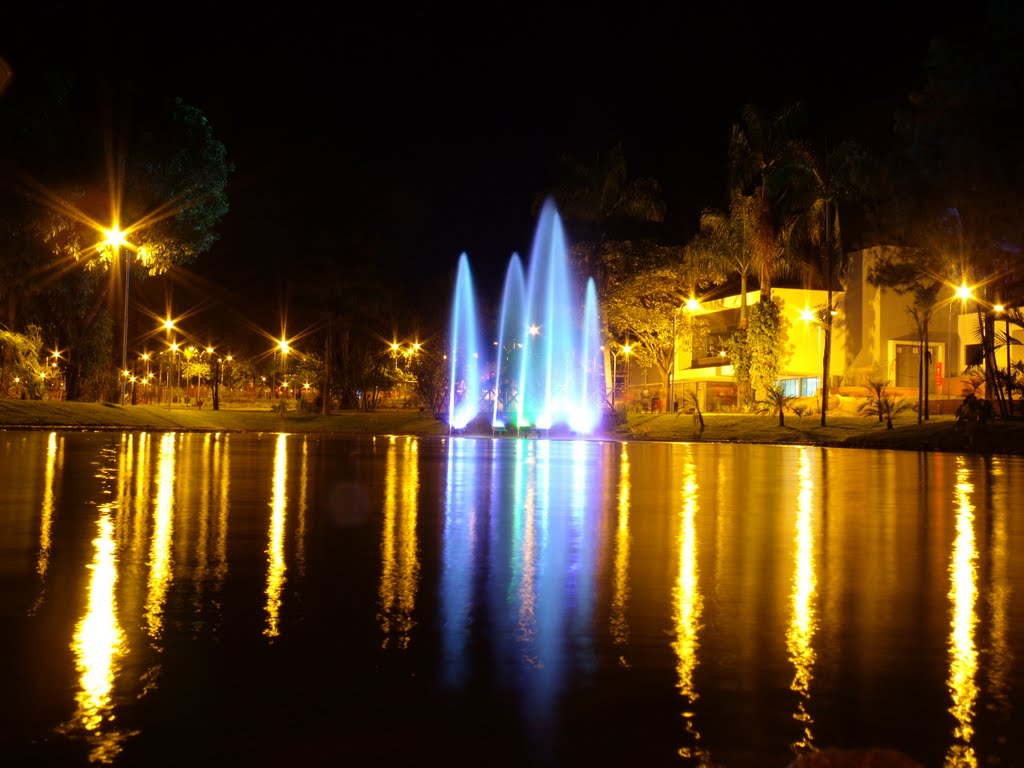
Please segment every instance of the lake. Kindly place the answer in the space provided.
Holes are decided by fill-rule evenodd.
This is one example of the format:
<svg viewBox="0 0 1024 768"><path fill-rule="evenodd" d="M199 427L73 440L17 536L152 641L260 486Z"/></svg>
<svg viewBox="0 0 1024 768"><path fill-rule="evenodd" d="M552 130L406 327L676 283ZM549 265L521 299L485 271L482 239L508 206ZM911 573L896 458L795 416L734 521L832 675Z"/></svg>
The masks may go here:
<svg viewBox="0 0 1024 768"><path fill-rule="evenodd" d="M790 446L453 437L368 437L286 434L0 431L0 757L6 765L220 766L445 764L451 766L785 766L802 753L825 748L882 747L901 750L926 766L1024 766L1024 458Z"/></svg>

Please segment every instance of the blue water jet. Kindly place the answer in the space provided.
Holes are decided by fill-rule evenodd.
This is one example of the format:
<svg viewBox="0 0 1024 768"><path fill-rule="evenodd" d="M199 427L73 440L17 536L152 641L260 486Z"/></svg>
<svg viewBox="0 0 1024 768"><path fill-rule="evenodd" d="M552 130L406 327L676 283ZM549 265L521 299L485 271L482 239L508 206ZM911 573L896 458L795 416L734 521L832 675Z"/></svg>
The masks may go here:
<svg viewBox="0 0 1024 768"><path fill-rule="evenodd" d="M464 429L478 415L481 398L480 351L479 344L480 334L470 269L467 254L463 253L459 259L450 330L451 339L449 393L449 426L454 429Z"/></svg>
<svg viewBox="0 0 1024 768"><path fill-rule="evenodd" d="M553 200L547 199L540 213L526 272L517 253L513 253L506 272L493 344L484 345L467 255L461 254L452 308L449 407L449 426L462 431L481 416L486 416L490 430L545 431L561 428L576 434L591 434L599 427L604 403L605 376L596 293L593 279L588 277L583 291L570 268L564 229Z"/></svg>

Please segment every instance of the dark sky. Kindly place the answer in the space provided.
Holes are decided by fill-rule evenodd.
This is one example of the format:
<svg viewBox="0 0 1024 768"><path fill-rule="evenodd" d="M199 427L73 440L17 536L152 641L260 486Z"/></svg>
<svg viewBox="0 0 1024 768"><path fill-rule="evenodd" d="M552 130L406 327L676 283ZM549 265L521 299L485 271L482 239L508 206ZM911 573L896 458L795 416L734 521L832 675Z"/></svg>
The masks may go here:
<svg viewBox="0 0 1024 768"><path fill-rule="evenodd" d="M728 134L743 105L751 102L767 110L798 99L808 104L812 130L834 141L854 132L872 140L889 136L893 110L921 81L929 20L860 2L850 18L842 18L843 8L820 6L817 13L784 4L761 4L758 12L723 3L720 11L630 12L510 12L483 23L478 19L361 23L317 29L316 24L284 25L275 39L266 39L267 28L238 36L228 46L196 51L168 73L168 88L178 87L206 110L238 168L232 187L233 212L224 232L238 238L262 229L256 242L289 244L303 228L346 221L354 208L356 223L374 222L408 258L429 268L450 268L464 249L474 262L505 262L513 250L526 251L532 230L531 201L548 187L552 162L561 153L594 158L622 140L632 175L658 177L667 192L670 236L681 238L693 230L700 208L723 199Z"/></svg>
<svg viewBox="0 0 1024 768"><path fill-rule="evenodd" d="M21 30L40 45L81 57L102 56L116 69L196 105L206 113L236 168L229 187L231 209L222 226L220 242L194 269L211 280L245 286L262 300L280 288L280 275L317 249L333 248L344 263L365 252L411 293L448 293L460 252L467 252L483 291L497 293L511 252L528 253L534 223L532 201L549 189L551 165L559 153L594 158L622 141L631 176L653 176L663 184L668 208L664 240L681 243L692 233L703 206L724 204L728 134L745 103L767 112L797 100L808 105L811 140L859 139L873 145L890 137L893 112L922 81L928 36L962 20L924 3L870 3L678 4L670 11L618 4L571 9L494 6L459 15L426 7L407 12L388 5L376 16L349 16L339 7L318 18L307 6L282 4L226 18L166 8L166 18L124 17L107 27L63 18L59 35L44 23Z"/></svg>

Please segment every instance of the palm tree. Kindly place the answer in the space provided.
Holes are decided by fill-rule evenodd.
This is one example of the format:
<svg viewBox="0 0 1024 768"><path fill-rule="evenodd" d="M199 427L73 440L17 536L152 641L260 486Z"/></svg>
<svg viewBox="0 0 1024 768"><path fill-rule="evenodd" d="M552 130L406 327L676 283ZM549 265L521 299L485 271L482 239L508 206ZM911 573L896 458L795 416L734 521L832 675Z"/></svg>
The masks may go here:
<svg viewBox="0 0 1024 768"><path fill-rule="evenodd" d="M820 156L806 147L795 143L789 146L788 162L777 170L776 183L791 190L787 205L795 218L792 232L797 239L809 243L812 253L821 254L817 259L813 256L804 263L808 273L819 279L827 292L826 306L823 318L824 336L821 387L821 426L825 426L827 417L834 310L833 291L837 279L844 280L847 265L840 224L840 203L856 199L861 193L867 160L867 151L855 142L843 142L832 152Z"/></svg>
<svg viewBox="0 0 1024 768"><path fill-rule="evenodd" d="M869 391L869 399L858 407L858 411L865 412L871 411L872 414L877 414L879 423L883 420L883 412L882 403L886 396L886 389L891 382L888 380L884 381L869 379L867 387Z"/></svg>
<svg viewBox="0 0 1024 768"><path fill-rule="evenodd" d="M568 155L558 158L554 173L556 180L552 194L572 245L571 250L581 277L593 277L599 301L603 301L611 280L622 267L622 241L629 239L638 225L662 223L666 208L660 183L651 177L630 178L622 142L609 149L608 153L590 162ZM547 193L537 195L534 207L539 211Z"/></svg>
<svg viewBox="0 0 1024 768"><path fill-rule="evenodd" d="M880 257L869 269L867 280L873 285L892 289L898 294L910 294L911 300L907 307L918 331L920 353L918 422L927 418L929 371L929 337L928 330L930 319L937 305L937 298L943 287L941 260L938 250L926 248L905 248L898 252Z"/></svg>
<svg viewBox="0 0 1024 768"><path fill-rule="evenodd" d="M858 411L867 416L877 415L880 423L885 418L888 430L893 429L893 417L904 411L913 407L913 401L909 398L897 398L893 396L884 394L879 397L865 401L858 406Z"/></svg>
<svg viewBox="0 0 1024 768"><path fill-rule="evenodd" d="M785 426L784 421L784 409L790 406L795 397L784 394L783 390L779 386L772 385L767 388L767 392L766 399L759 403L762 408L770 412L777 412L779 419L779 426Z"/></svg>
<svg viewBox="0 0 1024 768"><path fill-rule="evenodd" d="M705 428L705 424L699 402L696 392L689 390L684 390L681 397L684 409L692 409L695 427L697 427L698 434L702 434Z"/></svg>
<svg viewBox="0 0 1024 768"><path fill-rule="evenodd" d="M740 307L739 330L746 330L748 323L748 307L747 303L748 279L754 272L753 248L747 234L756 231L756 197L744 195L734 190L730 197L729 210L724 212L713 208L706 208L700 215L700 232L694 240L696 247L705 251L710 261L714 263L724 272L736 272L740 279Z"/></svg>
<svg viewBox="0 0 1024 768"><path fill-rule="evenodd" d="M791 105L766 121L753 106L748 105L742 110L740 122L733 126L729 146L730 189L737 195L750 197L742 219L750 224L743 237L750 244L752 264L758 275L762 302L771 300L771 280L793 272L793 266L787 246L790 223L786 218L786 198L790 191L785 184L787 177L779 174L781 170L793 166L803 149L791 137L792 124L800 115L800 105Z"/></svg>

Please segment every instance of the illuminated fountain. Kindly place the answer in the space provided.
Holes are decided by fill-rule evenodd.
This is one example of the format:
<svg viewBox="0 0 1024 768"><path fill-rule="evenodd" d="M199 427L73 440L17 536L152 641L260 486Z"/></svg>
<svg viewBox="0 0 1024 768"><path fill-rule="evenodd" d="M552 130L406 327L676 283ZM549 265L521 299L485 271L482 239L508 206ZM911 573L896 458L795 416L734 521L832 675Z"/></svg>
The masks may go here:
<svg viewBox="0 0 1024 768"><path fill-rule="evenodd" d="M605 387L595 284L589 277L582 292L569 266L564 230L553 201L548 199L541 210L526 272L517 253L512 255L506 273L495 335L483 333L467 254L460 256L453 302L450 333L449 427L461 431L480 421L489 431L504 432L513 428L517 433L563 429L574 434L592 434L600 423Z"/></svg>

